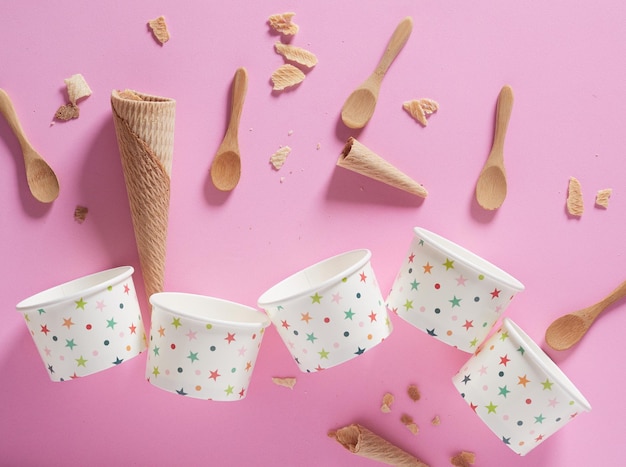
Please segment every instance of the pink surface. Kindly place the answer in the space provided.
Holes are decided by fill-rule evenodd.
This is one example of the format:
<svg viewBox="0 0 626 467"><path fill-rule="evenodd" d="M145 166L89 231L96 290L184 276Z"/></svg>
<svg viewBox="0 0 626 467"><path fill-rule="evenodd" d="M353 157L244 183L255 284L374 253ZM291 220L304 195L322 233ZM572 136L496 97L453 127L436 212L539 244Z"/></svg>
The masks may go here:
<svg viewBox="0 0 626 467"><path fill-rule="evenodd" d="M286 276L317 261L349 249L368 248L384 295L389 290L416 224L444 235L494 262L526 284L506 313L544 348L543 333L553 318L596 302L624 279L626 103L625 7L622 2L404 1L228 2L38 2L25 0L4 8L0 22L0 85L13 99L29 138L58 173L62 193L52 205L41 205L29 195L18 145L4 120L0 124L1 219L3 324L0 328L0 451L5 465L377 465L350 454L326 436L328 430L358 421L434 466L448 465L448 458L460 450L473 450L480 466L608 465L622 458L622 436L626 431L623 367L624 305L613 307L574 350L549 353L594 406L523 459L514 454L481 423L454 389L450 379L469 356L438 342L393 315L394 331L385 342L355 360L317 374L301 374L272 327L266 333L247 399L225 404L186 398L157 389L144 380L145 354L108 371L70 382L51 383L15 304L40 290L83 275L119 265L134 265L145 321L149 322L109 101L111 89L128 88L177 99L177 113L165 289L211 295L254 306L261 293ZM510 193L500 210L486 213L474 202L474 187L492 140L496 96L504 83L513 86L515 101L505 148ZM338 118L347 94L373 70L397 22L410 14L416 23L411 37L385 78L374 117L362 132L349 131ZM244 169L239 186L229 194L218 193L209 182L208 167L225 131L231 79L238 66L247 67L250 81L239 134ZM265 21L269 14L294 10L300 30L291 43L313 51L320 61L299 87L273 94L268 77L282 62ZM431 194L425 201L334 166L346 139L351 135L426 186ZM94 93L80 104L80 119L50 126L54 111L66 101L64 78L82 72ZM441 106L424 129L402 110L402 101L421 97L434 98ZM580 220L567 216L565 202L569 176L581 180L586 211ZM154 42L145 22L160 15L166 16L172 37L163 47ZM268 157L283 144L293 150L280 172L271 168ZM615 189L607 210L594 207L595 191L609 187ZM415 437L399 422L402 414L412 415L422 430ZM379 412L381 398L388 390L397 396L391 414ZM271 376L297 376L293 391L272 384ZM424 397L414 404L404 392L411 382L418 385ZM77 203L90 211L83 225L72 220ZM442 421L438 427L429 422L436 414Z"/></svg>

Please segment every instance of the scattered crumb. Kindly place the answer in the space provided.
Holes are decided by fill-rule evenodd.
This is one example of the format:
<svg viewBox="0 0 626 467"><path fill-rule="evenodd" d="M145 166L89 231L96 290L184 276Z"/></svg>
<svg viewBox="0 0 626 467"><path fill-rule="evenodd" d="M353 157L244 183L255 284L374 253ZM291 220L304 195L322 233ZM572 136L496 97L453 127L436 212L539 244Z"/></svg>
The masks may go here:
<svg viewBox="0 0 626 467"><path fill-rule="evenodd" d="M300 83L305 79L305 74L301 70L294 66L289 64L286 64L281 66L272 73L271 78L274 90L282 90Z"/></svg>
<svg viewBox="0 0 626 467"><path fill-rule="evenodd" d="M282 147L270 157L270 162L276 170L279 170L283 165L286 159L289 155L291 151L291 147L287 146Z"/></svg>
<svg viewBox="0 0 626 467"><path fill-rule="evenodd" d="M567 209L570 215L575 216L582 216L584 210L582 194L580 182L574 177L570 177L569 182L567 200Z"/></svg>
<svg viewBox="0 0 626 467"><path fill-rule="evenodd" d="M272 377L272 380L276 385L285 387L291 389L295 386L296 382L297 382L295 377Z"/></svg>
<svg viewBox="0 0 626 467"><path fill-rule="evenodd" d="M287 136L291 136L294 132L293 130L289 130L287 134L289 135Z"/></svg>
<svg viewBox="0 0 626 467"><path fill-rule="evenodd" d="M602 189L597 191L595 203L597 205L606 209L608 206L609 199L612 193L612 189L608 188L609 189Z"/></svg>
<svg viewBox="0 0 626 467"><path fill-rule="evenodd" d="M431 420L431 424L434 426L439 426L441 422L440 419L441 418L437 415Z"/></svg>
<svg viewBox="0 0 626 467"><path fill-rule="evenodd" d="M285 177L280 177L280 182L282 185L283 181L284 183Z"/></svg>
<svg viewBox="0 0 626 467"><path fill-rule="evenodd" d="M296 15L293 11L280 14L274 14L269 16L268 21L269 24L272 29L277 32L284 35L294 35L299 31L299 26L292 22L292 18Z"/></svg>
<svg viewBox="0 0 626 467"><path fill-rule="evenodd" d="M403 102L403 109L405 110L416 120L423 126L427 126L427 116L437 111L439 107L438 103L431 99L424 98Z"/></svg>
<svg viewBox="0 0 626 467"><path fill-rule="evenodd" d="M166 22L164 17L161 16L153 20L148 21L148 24L151 29L154 36L156 40L160 42L162 45L170 39L170 35L168 31Z"/></svg>
<svg viewBox="0 0 626 467"><path fill-rule="evenodd" d="M401 418L401 422L406 426L408 430L416 436L419 432L419 428L417 424L416 424L411 416L404 414L403 414Z"/></svg>
<svg viewBox="0 0 626 467"><path fill-rule="evenodd" d="M386 413L392 412L391 411L391 406L395 400L394 396L390 393L387 393L383 396L381 408L381 412Z"/></svg>
<svg viewBox="0 0 626 467"><path fill-rule="evenodd" d="M311 52L303 48L279 42L275 42L275 48L276 52L283 56L287 61L294 62L307 68L313 68L318 62L317 56Z"/></svg>
<svg viewBox="0 0 626 467"><path fill-rule="evenodd" d="M319 150L321 147L321 143L318 142L316 146L316 150Z"/></svg>
<svg viewBox="0 0 626 467"><path fill-rule="evenodd" d="M84 222L88 212L88 208L83 206L77 205L74 212L74 220L80 224Z"/></svg>
<svg viewBox="0 0 626 467"><path fill-rule="evenodd" d="M92 94L92 91L88 85L82 74L75 74L70 77L64 80L65 84L66 84L69 100L70 103L75 105L80 99L88 97Z"/></svg>
<svg viewBox="0 0 626 467"><path fill-rule="evenodd" d="M463 451L451 458L450 461L451 465L458 467L468 467L475 463L475 453Z"/></svg>
<svg viewBox="0 0 626 467"><path fill-rule="evenodd" d="M60 120L65 121L78 118L80 113L79 109L77 105L72 103L71 103L60 106L55 113L54 118Z"/></svg>
<svg viewBox="0 0 626 467"><path fill-rule="evenodd" d="M408 386L407 392L409 396L414 402L420 400L421 396L420 392L417 386L413 384L412 384Z"/></svg>

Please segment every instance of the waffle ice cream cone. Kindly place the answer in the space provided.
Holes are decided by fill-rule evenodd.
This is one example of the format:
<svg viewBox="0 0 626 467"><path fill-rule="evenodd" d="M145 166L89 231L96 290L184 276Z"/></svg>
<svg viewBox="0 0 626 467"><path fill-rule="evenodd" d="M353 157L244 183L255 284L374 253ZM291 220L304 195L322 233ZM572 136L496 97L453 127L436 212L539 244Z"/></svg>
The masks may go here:
<svg viewBox="0 0 626 467"><path fill-rule="evenodd" d="M378 461L392 466L405 467L428 467L428 465L422 462L412 455L408 453L372 432L368 429L358 424L352 424L334 431L330 432L329 436L333 438L351 452L358 455L369 459Z"/></svg>
<svg viewBox="0 0 626 467"><path fill-rule="evenodd" d="M170 181L173 152L175 109L176 102L172 99L148 95L128 90L126 91L113 91L111 97L112 111L130 207L135 236L146 293L148 299L152 294L163 291L170 192Z"/></svg>
<svg viewBox="0 0 626 467"><path fill-rule="evenodd" d="M337 162L337 165L350 170L421 197L426 198L428 194L427 190L420 184L415 181L378 155L359 142L354 138L350 136Z"/></svg>

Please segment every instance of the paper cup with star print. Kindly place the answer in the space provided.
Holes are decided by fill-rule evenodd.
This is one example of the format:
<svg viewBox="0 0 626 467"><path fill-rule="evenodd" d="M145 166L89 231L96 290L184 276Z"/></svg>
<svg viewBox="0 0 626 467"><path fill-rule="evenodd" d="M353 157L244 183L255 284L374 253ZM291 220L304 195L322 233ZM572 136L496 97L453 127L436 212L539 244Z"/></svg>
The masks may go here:
<svg viewBox="0 0 626 467"><path fill-rule="evenodd" d="M152 310L148 357L146 367L146 377L153 385L170 392L193 398L218 401L236 401L246 397L265 328L271 323L265 314L256 309L221 299L187 293L163 292L151 295Z"/></svg>
<svg viewBox="0 0 626 467"><path fill-rule="evenodd" d="M326 259L287 278L264 293L258 300L258 305L266 311L295 361L302 372L314 372L332 367L361 355L383 341L390 335L392 328L380 289L370 262L371 252L365 248L348 252Z"/></svg>
<svg viewBox="0 0 626 467"><path fill-rule="evenodd" d="M470 251L434 233L421 228L415 228L413 238L387 299L387 305L390 310L419 329L440 340L471 354L487 336L515 295L524 289L523 284L504 271Z"/></svg>
<svg viewBox="0 0 626 467"><path fill-rule="evenodd" d="M134 269L128 265L89 275L46 290L20 302L16 307L24 316L28 328L52 381L64 381L92 374L115 366L138 355L147 347L142 318L132 277Z"/></svg>
<svg viewBox="0 0 626 467"><path fill-rule="evenodd" d="M518 454L525 455L580 414L591 410L590 404L562 371L525 332L509 319L505 318L502 325L476 352L453 378L453 384L470 407L497 436L501 441Z"/></svg>

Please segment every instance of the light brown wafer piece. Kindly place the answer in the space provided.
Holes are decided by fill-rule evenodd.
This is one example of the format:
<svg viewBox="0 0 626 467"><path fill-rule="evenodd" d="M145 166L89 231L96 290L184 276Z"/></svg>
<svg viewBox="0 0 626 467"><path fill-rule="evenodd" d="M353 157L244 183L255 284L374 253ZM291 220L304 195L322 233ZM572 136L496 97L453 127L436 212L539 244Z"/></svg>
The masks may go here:
<svg viewBox="0 0 626 467"><path fill-rule="evenodd" d="M291 152L291 148L288 146L283 146L270 157L270 161L274 168L278 170L282 167L286 159Z"/></svg>
<svg viewBox="0 0 626 467"><path fill-rule="evenodd" d="M415 384L412 384L407 388L407 392L411 400L415 402L419 400L420 400L421 396L420 392L418 388Z"/></svg>
<svg viewBox="0 0 626 467"><path fill-rule="evenodd" d="M428 467L428 465L422 462L412 455L403 450L359 424L351 424L351 425L329 432L328 436L334 439L350 452L363 457L381 462L389 465L403 467Z"/></svg>
<svg viewBox="0 0 626 467"><path fill-rule="evenodd" d="M612 193L612 189L608 188L607 189L603 189L599 190L598 191L596 195L595 204L606 209L608 208L609 199Z"/></svg>
<svg viewBox="0 0 626 467"><path fill-rule="evenodd" d="M311 52L303 48L279 42L275 42L275 48L276 52L283 56L286 60L297 63L305 67L310 68L314 67L318 62L317 56Z"/></svg>
<svg viewBox="0 0 626 467"><path fill-rule="evenodd" d="M437 111L439 107L438 103L431 99L424 98L403 102L403 109L407 111L410 115L422 125L426 127L428 123L427 116Z"/></svg>
<svg viewBox="0 0 626 467"><path fill-rule="evenodd" d="M437 415L435 415L431 421L431 424L434 426L439 426L441 423L440 417Z"/></svg>
<svg viewBox="0 0 626 467"><path fill-rule="evenodd" d="M568 188L567 203L567 209L570 215L579 217L583 215L584 210L582 194L581 186L579 181L574 177L570 177L569 182Z"/></svg>
<svg viewBox="0 0 626 467"><path fill-rule="evenodd" d="M276 385L284 387L291 389L294 387L297 381L295 377L272 377L272 380Z"/></svg>
<svg viewBox="0 0 626 467"><path fill-rule="evenodd" d="M463 451L458 454L452 457L450 460L451 465L458 467L468 467L475 463L475 454L472 452Z"/></svg>
<svg viewBox="0 0 626 467"><path fill-rule="evenodd" d="M395 398L394 397L391 393L386 393L383 397L382 399L381 412L386 413L392 412L391 411L391 406L394 402Z"/></svg>
<svg viewBox="0 0 626 467"><path fill-rule="evenodd" d="M411 416L404 413L401 417L401 421L408 430L416 436L419 432L419 426L416 424Z"/></svg>
<svg viewBox="0 0 626 467"><path fill-rule="evenodd" d="M92 91L88 85L82 74L73 74L70 78L64 79L66 86L70 103L75 104L81 99L90 96L92 93Z"/></svg>
<svg viewBox="0 0 626 467"><path fill-rule="evenodd" d="M164 16L159 17L148 21L148 24L152 31L153 35L158 42L162 45L169 41L170 36Z"/></svg>
<svg viewBox="0 0 626 467"><path fill-rule="evenodd" d="M78 118L80 114L79 108L76 104L71 103L60 106L55 113L54 119L55 118L59 120L65 121Z"/></svg>
<svg viewBox="0 0 626 467"><path fill-rule="evenodd" d="M299 30L299 26L295 24L292 20L295 15L295 12L285 12L287 13L269 15L268 22L271 28L275 31L281 34L286 35L295 35Z"/></svg>
<svg viewBox="0 0 626 467"><path fill-rule="evenodd" d="M77 205L74 212L74 220L80 224L82 224L85 220L88 212L88 208L83 206Z"/></svg>
<svg viewBox="0 0 626 467"><path fill-rule="evenodd" d="M272 73L271 78L274 90L282 90L300 83L305 79L305 74L298 68L290 64L286 64L281 66Z"/></svg>

